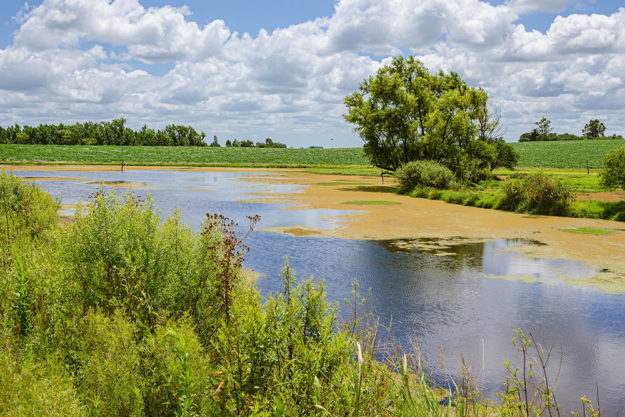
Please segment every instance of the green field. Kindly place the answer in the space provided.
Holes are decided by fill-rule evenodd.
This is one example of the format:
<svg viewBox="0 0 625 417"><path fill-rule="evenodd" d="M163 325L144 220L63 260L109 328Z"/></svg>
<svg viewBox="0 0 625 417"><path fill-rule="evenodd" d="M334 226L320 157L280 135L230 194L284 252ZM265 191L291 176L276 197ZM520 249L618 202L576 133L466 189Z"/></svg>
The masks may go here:
<svg viewBox="0 0 625 417"><path fill-rule="evenodd" d="M22 162L64 162L75 163L120 164L122 160L126 164L155 165L190 165L279 166L294 166L298 167L351 165L352 166L369 166L369 160L360 148L299 149L182 147L102 146L23 145L2 144L0 148L0 161L13 163ZM619 140L594 141L527 142L511 144L520 153L519 167L565 168L585 169L587 161L591 169L600 168L606 155L621 146L625 146L625 141Z"/></svg>
<svg viewBox="0 0 625 417"><path fill-rule="evenodd" d="M175 165L284 165L306 166L315 165L369 165L369 161L360 148L312 149L253 148L173 147L121 146L74 146L52 145L10 145L2 144L0 148L0 161L11 162L27 162L36 161L47 162L108 163L142 164Z"/></svg>
<svg viewBox="0 0 625 417"><path fill-rule="evenodd" d="M518 166L523 167L575 168L586 168L586 160L591 169L601 168L605 156L620 147L625 146L625 141L621 140L584 140L580 141L565 141L512 143L512 144L520 155Z"/></svg>

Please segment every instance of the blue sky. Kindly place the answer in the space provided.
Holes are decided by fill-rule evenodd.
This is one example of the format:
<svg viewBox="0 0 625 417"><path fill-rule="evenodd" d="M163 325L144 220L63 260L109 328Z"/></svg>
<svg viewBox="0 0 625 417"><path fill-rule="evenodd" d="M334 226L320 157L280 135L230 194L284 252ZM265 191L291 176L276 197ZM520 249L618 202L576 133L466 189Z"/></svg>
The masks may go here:
<svg viewBox="0 0 625 417"><path fill-rule="evenodd" d="M577 133L591 117L605 121L609 133L625 134L625 9L615 0L401 0L397 1L369 0L306 1L298 0L187 1L178 0L36 0L26 6L22 0L3 0L0 24L0 125L70 122L125 117L133 128L145 123L158 127L170 122L191 124L220 139L272 137L293 146L358 146L361 142L342 118L344 96L357 89L358 83L398 54L413 54L433 70L457 71L470 83L488 91L490 108L501 112L507 141L515 140L543 116L550 118L556 130Z"/></svg>

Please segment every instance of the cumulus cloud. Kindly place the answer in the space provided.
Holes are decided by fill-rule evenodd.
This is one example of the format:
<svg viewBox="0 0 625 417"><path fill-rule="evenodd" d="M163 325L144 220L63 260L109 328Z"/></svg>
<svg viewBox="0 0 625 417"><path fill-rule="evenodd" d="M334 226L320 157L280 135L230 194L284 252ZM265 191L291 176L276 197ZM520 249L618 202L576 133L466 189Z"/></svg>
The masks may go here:
<svg viewBox="0 0 625 417"><path fill-rule="evenodd" d="M508 2L509 6L520 13L541 12L558 12L563 10L573 1L569 0L512 0Z"/></svg>
<svg viewBox="0 0 625 417"><path fill-rule="evenodd" d="M604 117L608 128L625 128L620 111L625 93L625 8L611 15L574 15L556 18L547 32L530 31L516 22L520 13L536 10L555 10L565 6L566 1L546 0L541 1L517 0L496 6L481 0L338 0L333 15L270 31L262 30L255 36L232 32L224 21L218 19L201 26L191 20L188 8L162 7L145 9L138 0L44 0L40 5L23 13L12 44L0 52L0 123L93 120L124 116L133 124L175 122L192 123L212 134L263 135L270 131L284 135L279 138L297 146L296 136L308 140L316 135L335 137L347 146L360 143L342 119L344 96L354 91L363 79L373 74L393 56L409 50L433 70L454 71L489 93L493 107L501 108L510 138L514 138L543 115L566 127L576 119L581 128L594 109ZM172 68L165 74L150 73L150 65L167 63Z"/></svg>

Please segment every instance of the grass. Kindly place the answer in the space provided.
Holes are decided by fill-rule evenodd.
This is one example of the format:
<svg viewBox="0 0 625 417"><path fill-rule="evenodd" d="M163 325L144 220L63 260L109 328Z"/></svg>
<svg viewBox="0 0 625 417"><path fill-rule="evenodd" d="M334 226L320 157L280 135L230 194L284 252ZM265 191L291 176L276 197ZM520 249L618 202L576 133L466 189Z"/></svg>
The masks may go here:
<svg viewBox="0 0 625 417"><path fill-rule="evenodd" d="M580 228L570 229L561 229L564 231L572 233L585 234L592 235L596 235L611 234L615 232L608 230L595 228L585 227L578 227Z"/></svg>
<svg viewBox="0 0 625 417"><path fill-rule="evenodd" d="M413 197L444 201L448 203L482 208L506 210L515 210L515 208L506 208L502 205L503 195L500 189L502 182L490 180L464 189L456 190L442 190L426 187L418 187L404 192ZM583 200L572 200L563 214L568 217L600 219L607 219L617 221L625 221L625 200L617 201ZM593 185L597 180L596 176L589 176L588 184L573 189L573 193L589 192L599 185ZM527 170L523 172L530 173L542 172L539 170ZM566 181L560 176L561 181L568 185ZM522 207L517 207L516 210L523 211Z"/></svg>
<svg viewBox="0 0 625 417"><path fill-rule="evenodd" d="M524 174L532 174L540 172L558 178L575 193L591 193L605 191L600 185L598 171L594 170L589 173L584 169L547 169L525 168L521 168L516 170L498 169L494 171L494 174L498 176L509 176L521 173Z"/></svg>
<svg viewBox="0 0 625 417"><path fill-rule="evenodd" d="M340 203L343 204L366 205L389 205L400 204L399 202L389 201L367 200L355 200L353 201L347 201Z"/></svg>

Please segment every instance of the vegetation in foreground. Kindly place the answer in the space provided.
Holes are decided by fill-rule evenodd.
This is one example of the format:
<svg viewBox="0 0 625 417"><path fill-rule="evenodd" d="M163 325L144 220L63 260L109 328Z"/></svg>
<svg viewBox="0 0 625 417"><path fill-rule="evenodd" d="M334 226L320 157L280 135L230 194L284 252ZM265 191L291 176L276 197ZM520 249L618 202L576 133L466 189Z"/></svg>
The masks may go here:
<svg viewBox="0 0 625 417"><path fill-rule="evenodd" d="M354 315L347 323L339 323L335 306L325 300L323 285L308 280L298 284L287 263L282 274L283 290L264 299L242 278L241 266L245 249L231 222L221 215L209 215L200 234L181 222L176 212L162 222L151 201L136 196L95 193L88 207L79 207L73 221L61 229L57 216L58 203L36 187L4 173L0 178L0 414L14 416L48 415L53 416L207 416L218 415L291 416L311 415L372 416L484 416L531 416L560 414L553 389L546 381L547 352L520 331L517 343L524 367L516 370L507 365L510 375L498 406L481 397L466 373L461 375L453 393L435 388L429 382L419 360L412 355L398 354L397 359L384 364L374 360L375 329L368 326L367 316L359 316L359 296L353 298ZM585 399L581 399L585 414L599 416ZM258 219L250 218L250 232Z"/></svg>

